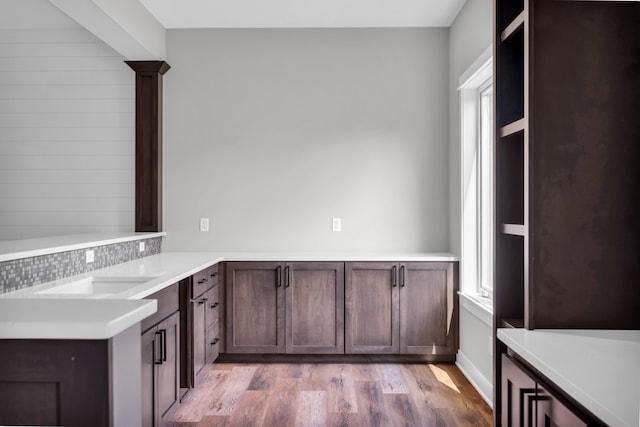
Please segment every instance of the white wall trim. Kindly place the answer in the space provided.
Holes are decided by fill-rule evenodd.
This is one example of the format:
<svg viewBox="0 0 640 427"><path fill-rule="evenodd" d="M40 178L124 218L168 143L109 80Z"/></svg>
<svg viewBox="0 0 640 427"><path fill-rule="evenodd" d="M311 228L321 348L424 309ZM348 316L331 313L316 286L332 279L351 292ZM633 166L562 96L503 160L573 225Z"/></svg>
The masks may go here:
<svg viewBox="0 0 640 427"><path fill-rule="evenodd" d="M492 381L484 377L480 370L472 363L470 359L466 357L462 351L458 351L456 359L456 365L489 406L493 409L493 404L492 400L493 390Z"/></svg>
<svg viewBox="0 0 640 427"><path fill-rule="evenodd" d="M493 57L493 45L491 44L486 48L478 58L460 75L458 85L458 89L465 85L470 81L476 77L476 74L483 72L487 64Z"/></svg>
<svg viewBox="0 0 640 427"><path fill-rule="evenodd" d="M484 304L477 300L471 296L462 292L459 292L460 297L460 303L463 308L472 314L478 319L489 327L493 327L493 314L491 309Z"/></svg>

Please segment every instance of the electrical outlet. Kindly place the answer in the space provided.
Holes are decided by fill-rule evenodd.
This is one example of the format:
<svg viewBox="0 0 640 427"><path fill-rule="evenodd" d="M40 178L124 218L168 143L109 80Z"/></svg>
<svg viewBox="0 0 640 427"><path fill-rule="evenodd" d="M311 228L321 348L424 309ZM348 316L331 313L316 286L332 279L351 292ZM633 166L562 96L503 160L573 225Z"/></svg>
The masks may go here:
<svg viewBox="0 0 640 427"><path fill-rule="evenodd" d="M332 221L332 231L335 232L340 232L341 230L341 218L333 218Z"/></svg>
<svg viewBox="0 0 640 427"><path fill-rule="evenodd" d="M139 243L139 252L144 252L145 250L145 243L146 242L142 241L140 242Z"/></svg>
<svg viewBox="0 0 640 427"><path fill-rule="evenodd" d="M209 218L200 218L200 231L203 232L208 232L209 230Z"/></svg>
<svg viewBox="0 0 640 427"><path fill-rule="evenodd" d="M95 254L94 250L88 250L85 252L86 264L93 263L95 259Z"/></svg>

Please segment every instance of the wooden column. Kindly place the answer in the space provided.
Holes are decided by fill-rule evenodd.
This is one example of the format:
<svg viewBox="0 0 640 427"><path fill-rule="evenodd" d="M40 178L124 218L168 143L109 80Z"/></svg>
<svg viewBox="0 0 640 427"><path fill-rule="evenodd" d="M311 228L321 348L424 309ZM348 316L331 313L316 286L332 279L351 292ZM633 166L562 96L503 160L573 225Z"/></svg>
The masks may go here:
<svg viewBox="0 0 640 427"><path fill-rule="evenodd" d="M162 76L171 68L165 61L125 61L136 73L136 126L135 181L135 231L150 232L162 230L162 83Z"/></svg>

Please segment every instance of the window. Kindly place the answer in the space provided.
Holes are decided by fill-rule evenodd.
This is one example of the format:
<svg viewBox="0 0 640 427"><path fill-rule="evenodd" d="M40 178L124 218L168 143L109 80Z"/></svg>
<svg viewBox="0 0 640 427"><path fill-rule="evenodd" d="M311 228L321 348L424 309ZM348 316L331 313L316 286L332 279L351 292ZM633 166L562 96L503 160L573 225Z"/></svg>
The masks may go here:
<svg viewBox="0 0 640 427"><path fill-rule="evenodd" d="M462 292L489 307L493 295L493 280L494 230L494 166L493 151L494 127L493 76L492 52L490 47L460 78L461 120L461 227L462 233L461 272Z"/></svg>
<svg viewBox="0 0 640 427"><path fill-rule="evenodd" d="M492 79L482 85L478 92L479 100L479 116L478 121L479 125L477 142L478 162L478 176L477 180L479 200L478 207L478 252L479 280L477 286L478 293L484 297L492 297L493 291L493 264L494 242L494 198L493 131L494 127L493 114L493 84Z"/></svg>

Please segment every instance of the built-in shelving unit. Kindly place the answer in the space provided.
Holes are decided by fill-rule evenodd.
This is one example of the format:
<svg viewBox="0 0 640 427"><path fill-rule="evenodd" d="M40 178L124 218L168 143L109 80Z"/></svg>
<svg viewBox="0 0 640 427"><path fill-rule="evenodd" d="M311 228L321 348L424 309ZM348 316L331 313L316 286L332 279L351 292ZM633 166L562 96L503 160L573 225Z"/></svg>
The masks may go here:
<svg viewBox="0 0 640 427"><path fill-rule="evenodd" d="M494 328L561 329L640 329L640 221L640 167L640 122L637 117L640 105L640 3L539 0L494 0L495 180L495 217ZM500 417L501 355L507 348L497 340L494 355L494 411Z"/></svg>
<svg viewBox="0 0 640 427"><path fill-rule="evenodd" d="M495 314L498 319L515 319L518 324L524 323L528 278L526 274L528 267L528 190L529 178L528 173L529 131L527 74L528 66L527 50L528 38L528 3L523 1L502 1L497 4L496 34L500 39L495 44L496 109L497 139L495 144L496 156L496 218L497 222L496 251L496 287L501 290L495 297L500 299L497 303Z"/></svg>

